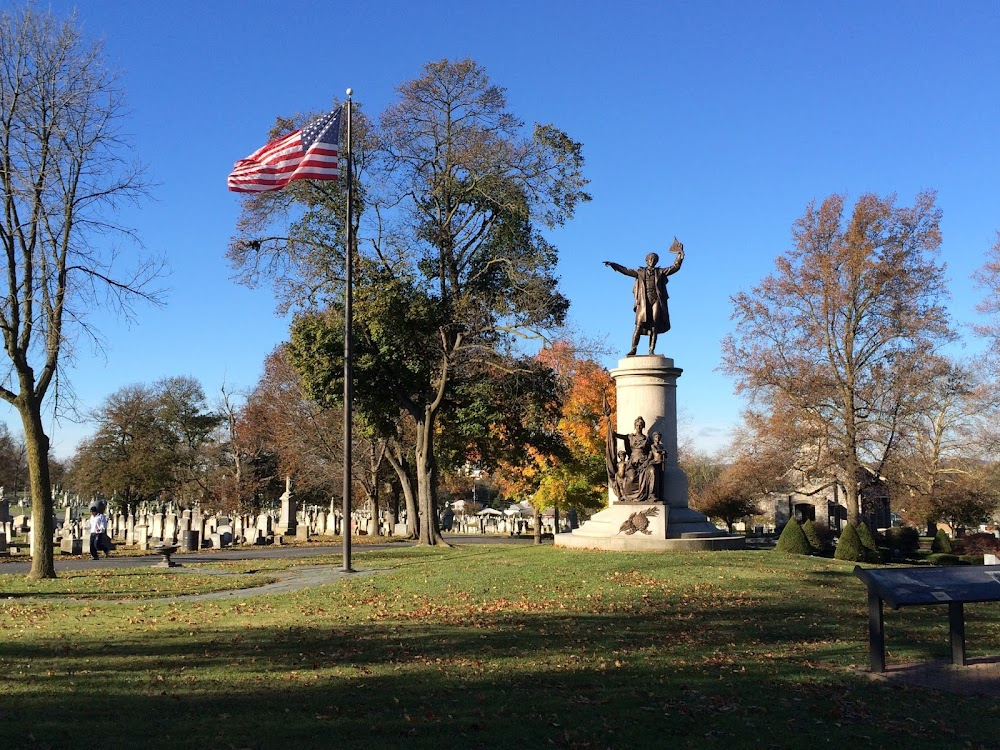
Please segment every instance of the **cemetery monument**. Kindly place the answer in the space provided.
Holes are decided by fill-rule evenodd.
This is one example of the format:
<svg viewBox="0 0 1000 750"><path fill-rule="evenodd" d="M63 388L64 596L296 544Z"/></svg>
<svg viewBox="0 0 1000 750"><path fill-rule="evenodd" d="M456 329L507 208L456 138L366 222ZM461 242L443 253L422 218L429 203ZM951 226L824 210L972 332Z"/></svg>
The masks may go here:
<svg viewBox="0 0 1000 750"><path fill-rule="evenodd" d="M633 288L635 323L630 349L610 373L615 382L617 408L614 420L606 401L606 453L609 505L572 532L555 535L555 546L612 550L714 550L743 548L744 537L731 535L712 524L706 516L688 507L688 482L677 461L677 435L676 382L682 372L671 359L654 353L658 335L671 329L667 305L667 278L680 269L684 259L684 246L675 238L669 251L677 257L670 267L658 267L657 253L647 254L645 266L634 269L606 260L605 265L622 274L635 278ZM649 337L649 355L637 355L638 342L643 334Z"/></svg>

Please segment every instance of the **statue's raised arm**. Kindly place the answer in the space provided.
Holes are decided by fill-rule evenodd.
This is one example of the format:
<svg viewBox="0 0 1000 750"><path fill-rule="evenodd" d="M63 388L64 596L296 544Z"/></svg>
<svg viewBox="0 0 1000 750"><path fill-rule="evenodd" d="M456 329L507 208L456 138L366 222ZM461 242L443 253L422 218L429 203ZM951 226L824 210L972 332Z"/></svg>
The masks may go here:
<svg viewBox="0 0 1000 750"><path fill-rule="evenodd" d="M675 261L665 272L666 275L671 275L680 270L685 256L683 245L675 236L669 250L669 252L675 255Z"/></svg>
<svg viewBox="0 0 1000 750"><path fill-rule="evenodd" d="M657 335L670 329L670 324L668 308L667 277L679 271L684 261L684 245L675 238L668 251L675 255L674 263L666 268L658 267L659 257L655 252L646 255L646 265L637 269L632 269L610 261L604 261L605 265L618 272L636 279L633 287L635 319L635 328L628 356L636 355L639 338L644 334L649 336L649 354L654 355Z"/></svg>

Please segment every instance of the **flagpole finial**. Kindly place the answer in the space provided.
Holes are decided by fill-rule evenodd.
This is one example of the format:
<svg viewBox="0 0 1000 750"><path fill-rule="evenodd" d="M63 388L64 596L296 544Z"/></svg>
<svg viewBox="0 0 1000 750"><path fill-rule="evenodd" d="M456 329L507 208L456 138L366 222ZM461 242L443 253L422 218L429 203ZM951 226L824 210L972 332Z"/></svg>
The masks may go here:
<svg viewBox="0 0 1000 750"><path fill-rule="evenodd" d="M346 91L346 95L349 97L351 97L353 92L351 88L348 88Z"/></svg>

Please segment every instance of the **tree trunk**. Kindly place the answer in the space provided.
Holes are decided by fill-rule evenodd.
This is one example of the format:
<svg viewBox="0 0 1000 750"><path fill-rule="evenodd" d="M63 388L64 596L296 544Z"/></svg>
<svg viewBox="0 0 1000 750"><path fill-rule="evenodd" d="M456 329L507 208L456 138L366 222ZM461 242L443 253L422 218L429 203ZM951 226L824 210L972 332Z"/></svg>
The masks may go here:
<svg viewBox="0 0 1000 750"><path fill-rule="evenodd" d="M390 536L394 536L396 525L399 521L400 493L399 482L388 481L387 516Z"/></svg>
<svg viewBox="0 0 1000 750"><path fill-rule="evenodd" d="M386 452L390 463L397 475L399 486L403 494L407 513L407 529L406 536L410 539L417 539L419 535L419 513L411 468L405 457L397 453L393 448Z"/></svg>
<svg viewBox="0 0 1000 750"><path fill-rule="evenodd" d="M535 507L534 510L534 544L539 545L541 544L541 512L539 508Z"/></svg>
<svg viewBox="0 0 1000 750"><path fill-rule="evenodd" d="M844 420L844 469L846 474L844 478L845 498L847 509L848 523L857 527L860 521L860 505L858 495L858 479L860 464L858 457L858 426L855 420L856 405L855 392L855 381L852 367L849 367L845 377L847 384L843 398ZM847 350L851 351L853 344L853 338L849 338L847 342Z"/></svg>
<svg viewBox="0 0 1000 750"><path fill-rule="evenodd" d="M416 424L417 436L415 461L416 465L418 502L420 513L419 543L429 545L448 545L441 536L437 514L436 491L436 465L433 450L433 441L434 413L429 407L425 413L425 418Z"/></svg>
<svg viewBox="0 0 1000 750"><path fill-rule="evenodd" d="M43 429L40 412L40 404L33 403L18 407L22 421L27 455L31 503L33 552L31 568L28 577L34 579L55 578L54 559L54 512L48 463L49 441Z"/></svg>
<svg viewBox="0 0 1000 750"><path fill-rule="evenodd" d="M858 484L857 480L858 468L858 461L848 456L846 467L848 475L845 479L844 485L845 493L845 501L847 508L847 522L856 527L857 527L860 521L860 506L858 494Z"/></svg>

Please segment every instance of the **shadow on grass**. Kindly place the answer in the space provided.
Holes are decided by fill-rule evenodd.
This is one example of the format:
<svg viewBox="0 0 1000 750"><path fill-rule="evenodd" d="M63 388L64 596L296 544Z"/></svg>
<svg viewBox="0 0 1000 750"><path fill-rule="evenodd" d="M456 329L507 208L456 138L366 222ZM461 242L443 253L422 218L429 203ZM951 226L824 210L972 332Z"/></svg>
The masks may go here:
<svg viewBox="0 0 1000 750"><path fill-rule="evenodd" d="M94 637L0 640L0 716L5 748L326 748L397 747L420 748L677 748L802 747L803 736L819 732L833 746L882 747L904 740L907 748L939 748L943 736L956 746L990 747L995 738L989 723L973 718L997 713L993 702L876 685L854 673L850 665L866 662L862 608L831 615L829 601L787 600L777 591L756 597L752 603L707 599L692 603L653 594L633 611L472 613L453 622L398 617L342 625L331 612L291 619L279 626L251 616L192 626L161 616Z"/></svg>

